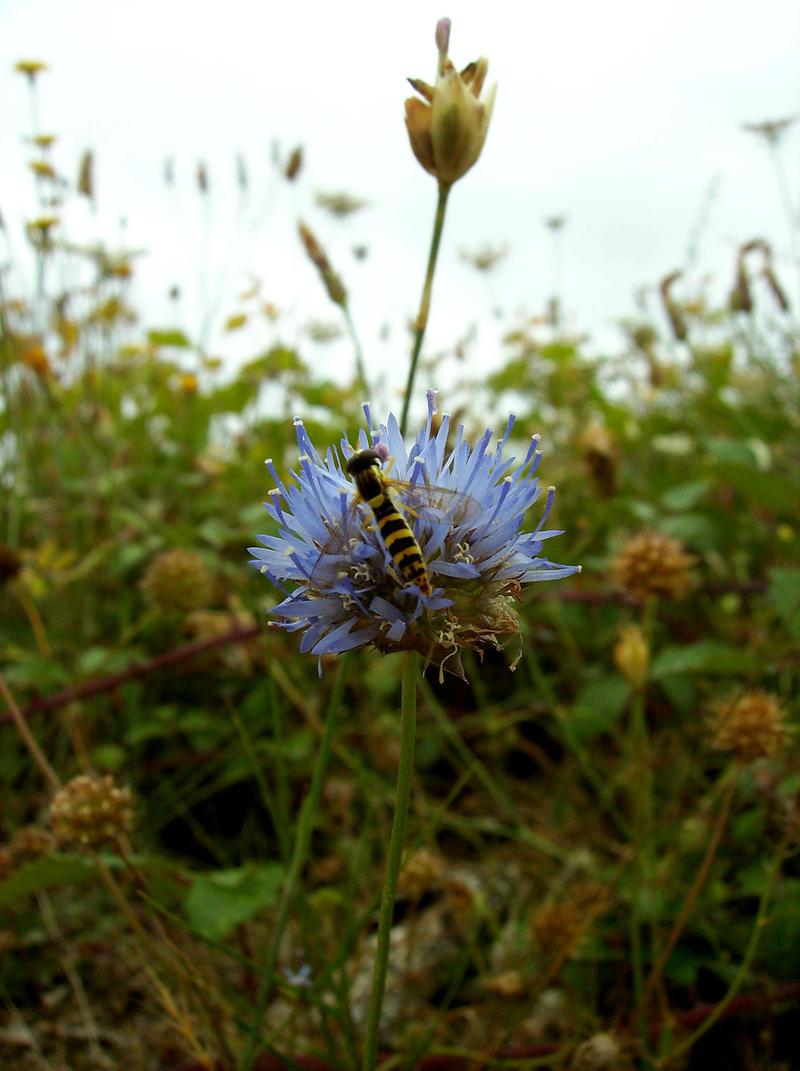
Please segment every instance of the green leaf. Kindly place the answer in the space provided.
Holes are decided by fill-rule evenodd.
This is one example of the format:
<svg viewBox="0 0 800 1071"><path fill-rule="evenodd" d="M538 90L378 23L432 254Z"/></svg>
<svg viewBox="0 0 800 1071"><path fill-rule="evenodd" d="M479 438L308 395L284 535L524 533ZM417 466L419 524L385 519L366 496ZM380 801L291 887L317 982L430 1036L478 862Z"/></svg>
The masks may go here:
<svg viewBox="0 0 800 1071"><path fill-rule="evenodd" d="M157 346L169 346L183 348L187 348L192 345L186 335L179 329L172 329L153 329L149 330L147 336L150 343Z"/></svg>
<svg viewBox="0 0 800 1071"><path fill-rule="evenodd" d="M750 653L714 640L707 640L685 647L669 647L662 650L653 662L651 673L653 679L679 674L698 673L743 675L757 670L756 661Z"/></svg>
<svg viewBox="0 0 800 1071"><path fill-rule="evenodd" d="M187 916L198 933L212 940L221 939L239 924L251 918L264 908L276 904L285 875L285 868L279 863L249 864L239 868L224 870L196 876L184 904Z"/></svg>
<svg viewBox="0 0 800 1071"><path fill-rule="evenodd" d="M707 440L705 446L709 456L719 462L735 465L739 465L754 469L760 469L761 465L758 450L751 442L716 438Z"/></svg>
<svg viewBox="0 0 800 1071"><path fill-rule="evenodd" d="M800 882L796 879L785 879L781 885L769 911L768 922L761 940L760 955L769 959L773 975L780 979L796 978L800 969Z"/></svg>
<svg viewBox="0 0 800 1071"><path fill-rule="evenodd" d="M568 735L583 745L588 745L603 733L613 732L631 694L630 684L618 676L607 676L601 680L591 683L578 695L572 708L563 715L561 722Z"/></svg>
<svg viewBox="0 0 800 1071"><path fill-rule="evenodd" d="M717 546L719 536L717 527L706 515L695 513L688 513L668 518L661 524L661 528L664 533L685 543L704 549L711 549Z"/></svg>
<svg viewBox="0 0 800 1071"><path fill-rule="evenodd" d="M78 856L50 854L24 864L14 871L12 875L0 883L0 907L4 907L18 900L57 886L82 884L96 877L96 868L91 860Z"/></svg>
<svg viewBox="0 0 800 1071"><path fill-rule="evenodd" d="M767 598L777 613L787 626L793 638L800 639L800 570L783 568L775 568L770 571Z"/></svg>
<svg viewBox="0 0 800 1071"><path fill-rule="evenodd" d="M664 508L671 511L680 512L692 509L705 497L712 485L709 480L699 480L681 484L666 491L661 497L661 503Z"/></svg>

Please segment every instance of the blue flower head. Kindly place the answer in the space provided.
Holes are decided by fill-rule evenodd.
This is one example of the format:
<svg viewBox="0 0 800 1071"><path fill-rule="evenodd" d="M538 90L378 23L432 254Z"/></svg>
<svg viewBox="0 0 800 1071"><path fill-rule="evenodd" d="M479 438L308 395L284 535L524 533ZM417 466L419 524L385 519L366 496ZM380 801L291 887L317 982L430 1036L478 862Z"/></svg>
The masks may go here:
<svg viewBox="0 0 800 1071"><path fill-rule="evenodd" d="M366 429L361 429L355 449L344 436L339 451L329 447L324 457L317 452L299 418L295 422L301 462L287 483L281 481L271 460L266 461L276 485L265 507L278 532L257 536L262 546L250 548L253 564L286 596L272 611L280 628L303 632L300 650L321 656L370 645L384 653L405 649L417 650L430 662L462 675L460 651L500 646L503 637L520 634L515 602L529 583L572 575L581 567L558 565L541 556L544 540L561 533L543 529L553 501L554 487L546 490L543 514L532 532L521 531L526 512L540 496L538 435L533 438L521 463L512 469L515 459L502 457L516 419L510 415L502 438L493 443L493 432L488 429L474 446L465 441L463 426L452 435L448 415L435 420L434 392L428 391L428 419L409 449L404 441L394 414L376 428L365 404ZM428 584L404 583L369 507L360 497L345 465L356 449L378 451L391 499L415 537L429 580Z"/></svg>

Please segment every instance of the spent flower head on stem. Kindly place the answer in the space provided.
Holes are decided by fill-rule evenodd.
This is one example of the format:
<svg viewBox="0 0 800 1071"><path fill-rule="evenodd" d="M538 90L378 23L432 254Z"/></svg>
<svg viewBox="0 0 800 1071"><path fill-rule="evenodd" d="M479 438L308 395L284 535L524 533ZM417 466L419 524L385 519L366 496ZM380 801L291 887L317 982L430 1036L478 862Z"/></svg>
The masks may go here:
<svg viewBox="0 0 800 1071"><path fill-rule="evenodd" d="M479 157L483 147L491 118L496 90L494 84L483 102L480 97L488 69L488 60L483 56L458 72L448 57L450 19L441 19L437 25L436 42L439 51L436 82L432 86L420 79L410 78L409 82L422 98L408 98L405 103L406 123L412 149L423 168L437 178L441 187L448 188L468 171Z"/></svg>
<svg viewBox="0 0 800 1071"><path fill-rule="evenodd" d="M323 456L318 453L299 418L295 423L300 455L300 467L283 483L271 460L266 461L276 486L265 506L278 531L258 537L263 546L250 548L253 564L286 596L271 612L278 620L275 627L302 632L301 651L323 656L369 645L382 652L416 650L430 662L463 676L460 657L465 647L480 653L521 632L515 604L527 584L574 574L580 567L556 564L541 555L544 540L561 533L543 529L553 502L554 488L547 488L543 513L533 532L522 532L525 514L542 493L536 473L541 456L538 435L532 439L520 464L512 470L514 458L503 458L516 419L510 415L501 438L492 445L493 431L487 430L474 446L466 441L460 426L450 442L450 422L446 414L434 433L434 393L428 392L428 418L409 448L393 413L384 424L374 426L369 406L364 406L367 428L361 430L355 447L343 436L339 452L331 446ZM368 506L347 473L365 468L381 489Z"/></svg>

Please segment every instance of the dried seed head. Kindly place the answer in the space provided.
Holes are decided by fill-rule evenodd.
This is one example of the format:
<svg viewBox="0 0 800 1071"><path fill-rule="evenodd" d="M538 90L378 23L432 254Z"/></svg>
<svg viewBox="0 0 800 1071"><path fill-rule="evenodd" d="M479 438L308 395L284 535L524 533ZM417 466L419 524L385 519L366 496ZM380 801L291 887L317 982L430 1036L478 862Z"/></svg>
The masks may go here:
<svg viewBox="0 0 800 1071"><path fill-rule="evenodd" d="M141 584L147 597L162 613L169 616L186 613L205 607L211 601L212 587L212 578L202 557L195 551L183 548L177 548L158 555L151 564Z"/></svg>
<svg viewBox="0 0 800 1071"><path fill-rule="evenodd" d="M739 762L748 763L761 758L773 757L780 749L788 734L783 708L775 696L763 691L754 691L741 695L733 696L716 703L708 722L712 737L711 745L716 749L733 752Z"/></svg>
<svg viewBox="0 0 800 1071"><path fill-rule="evenodd" d="M691 582L690 568L693 560L685 551L680 542L659 532L644 532L630 540L614 563L613 571L616 584L627 594L641 601L655 596L671 600L678 600L686 594Z"/></svg>
<svg viewBox="0 0 800 1071"><path fill-rule="evenodd" d="M24 347L22 351L22 362L35 373L40 376L46 376L51 372L49 360L46 352L41 343L32 338Z"/></svg>
<svg viewBox="0 0 800 1071"><path fill-rule="evenodd" d="M418 902L424 894L441 889L444 875L444 863L440 856L427 848L421 848L410 856L404 863L400 874L398 887L399 895L406 897L414 902Z"/></svg>
<svg viewBox="0 0 800 1071"><path fill-rule="evenodd" d="M292 152L284 168L284 175L288 181L294 181L300 172L303 164L303 149L302 145L298 145Z"/></svg>
<svg viewBox="0 0 800 1071"><path fill-rule="evenodd" d="M133 818L131 791L127 788L115 787L112 776L78 775L56 792L50 806L50 824L59 846L69 848L96 849L130 832Z"/></svg>
<svg viewBox="0 0 800 1071"><path fill-rule="evenodd" d="M622 1051L620 1044L611 1034L603 1032L595 1035L580 1044L575 1051L570 1066L570 1071L619 1071L630 1066Z"/></svg>
<svg viewBox="0 0 800 1071"><path fill-rule="evenodd" d="M331 300L342 307L347 305L347 292L341 280L332 267L323 249L310 229L301 221L298 225L300 236L307 254L317 269Z"/></svg>
<svg viewBox="0 0 800 1071"><path fill-rule="evenodd" d="M83 154L80 165L77 187L78 192L92 201L94 197L94 158L92 150L87 149Z"/></svg>
<svg viewBox="0 0 800 1071"><path fill-rule="evenodd" d="M15 832L8 847L15 859L20 862L35 859L48 854L54 849L54 839L51 833L35 825L29 825L21 828Z"/></svg>
<svg viewBox="0 0 800 1071"><path fill-rule="evenodd" d="M533 935L545 959L550 965L551 974L574 951L588 932L597 916L602 910L607 898L606 889L596 882L586 881L577 884L566 892L563 898L544 904L535 915L532 925Z"/></svg>
<svg viewBox="0 0 800 1071"><path fill-rule="evenodd" d="M592 420L585 427L579 439L579 444L583 451L585 463L590 477L603 497L610 497L615 493L617 485L617 447L614 435L597 420Z"/></svg>

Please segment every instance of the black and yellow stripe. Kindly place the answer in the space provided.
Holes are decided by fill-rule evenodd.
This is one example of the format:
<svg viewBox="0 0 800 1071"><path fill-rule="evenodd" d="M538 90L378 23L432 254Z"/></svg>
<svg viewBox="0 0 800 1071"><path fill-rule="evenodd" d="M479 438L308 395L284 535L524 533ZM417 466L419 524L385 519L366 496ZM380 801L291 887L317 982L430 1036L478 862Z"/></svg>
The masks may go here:
<svg viewBox="0 0 800 1071"><path fill-rule="evenodd" d="M381 470L381 456L376 450L369 449L356 452L347 462L347 471L354 479L360 498L368 505L374 516L380 536L405 584L415 584L426 597L432 594L432 589L421 550L408 524L391 496L388 484Z"/></svg>

